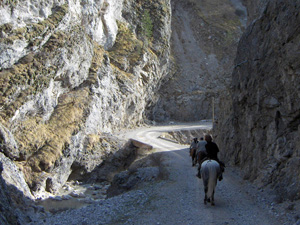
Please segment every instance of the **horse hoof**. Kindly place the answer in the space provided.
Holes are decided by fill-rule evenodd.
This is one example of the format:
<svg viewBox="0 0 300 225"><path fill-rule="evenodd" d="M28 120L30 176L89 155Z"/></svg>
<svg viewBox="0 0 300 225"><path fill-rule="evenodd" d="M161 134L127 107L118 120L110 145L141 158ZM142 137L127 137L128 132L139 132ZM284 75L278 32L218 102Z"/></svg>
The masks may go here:
<svg viewBox="0 0 300 225"><path fill-rule="evenodd" d="M207 203L205 199L204 202L205 206Z"/></svg>
<svg viewBox="0 0 300 225"><path fill-rule="evenodd" d="M215 206L215 202L214 204L212 201L211 206Z"/></svg>

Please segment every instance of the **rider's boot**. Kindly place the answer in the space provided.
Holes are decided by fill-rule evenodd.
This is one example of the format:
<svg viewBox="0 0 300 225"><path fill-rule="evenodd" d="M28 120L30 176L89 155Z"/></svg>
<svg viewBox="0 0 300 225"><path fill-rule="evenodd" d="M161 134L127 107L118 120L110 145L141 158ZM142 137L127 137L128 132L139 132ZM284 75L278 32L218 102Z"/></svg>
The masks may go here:
<svg viewBox="0 0 300 225"><path fill-rule="evenodd" d="M222 173L219 177L219 181L221 181L223 178Z"/></svg>
<svg viewBox="0 0 300 225"><path fill-rule="evenodd" d="M201 179L200 166L198 168L198 172L196 176Z"/></svg>
<svg viewBox="0 0 300 225"><path fill-rule="evenodd" d="M223 175L222 177L224 171L226 170L224 170L225 164L224 163L218 160L219 165L220 167L221 173L219 177L219 181L220 181L223 179Z"/></svg>

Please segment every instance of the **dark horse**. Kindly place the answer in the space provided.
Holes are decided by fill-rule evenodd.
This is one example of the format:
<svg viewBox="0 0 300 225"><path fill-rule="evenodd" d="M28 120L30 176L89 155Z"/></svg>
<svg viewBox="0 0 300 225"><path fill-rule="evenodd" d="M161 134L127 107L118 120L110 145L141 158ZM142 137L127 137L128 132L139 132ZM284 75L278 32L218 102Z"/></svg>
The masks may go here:
<svg viewBox="0 0 300 225"><path fill-rule="evenodd" d="M217 180L220 175L221 175L221 171L219 163L217 161L208 159L204 161L201 166L201 176L203 180L204 189L205 193L204 204L208 203L206 202L211 202L211 205L215 205L214 202L214 198L215 188L217 184Z"/></svg>
<svg viewBox="0 0 300 225"><path fill-rule="evenodd" d="M201 165L204 160L208 159L207 156L207 155L206 151L199 151L196 156L198 164Z"/></svg>
<svg viewBox="0 0 300 225"><path fill-rule="evenodd" d="M196 152L198 147L198 143L199 143L197 138L194 138L190 146L190 155L192 159L192 166L195 166L197 162L196 161Z"/></svg>
<svg viewBox="0 0 300 225"><path fill-rule="evenodd" d="M195 148L191 148L190 151L190 155L192 159L192 166L195 166L197 162L196 154L196 150L198 149Z"/></svg>

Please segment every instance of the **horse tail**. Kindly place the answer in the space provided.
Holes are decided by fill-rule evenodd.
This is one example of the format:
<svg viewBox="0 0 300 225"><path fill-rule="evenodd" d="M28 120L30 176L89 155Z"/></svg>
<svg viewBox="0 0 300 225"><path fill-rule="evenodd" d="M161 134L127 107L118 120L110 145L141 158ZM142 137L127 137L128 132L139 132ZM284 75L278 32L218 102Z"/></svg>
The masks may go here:
<svg viewBox="0 0 300 225"><path fill-rule="evenodd" d="M214 161L209 162L211 163L207 163L208 168L209 172L208 188L207 191L207 197L210 198L212 197L217 183L218 169L217 169L219 165L215 163L214 162Z"/></svg>

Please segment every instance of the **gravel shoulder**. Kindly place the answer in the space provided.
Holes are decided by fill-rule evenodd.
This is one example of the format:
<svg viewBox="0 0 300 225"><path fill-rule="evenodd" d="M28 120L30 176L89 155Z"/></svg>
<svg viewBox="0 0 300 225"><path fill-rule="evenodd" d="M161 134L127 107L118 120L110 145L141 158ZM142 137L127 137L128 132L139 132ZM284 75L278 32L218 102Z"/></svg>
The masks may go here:
<svg viewBox="0 0 300 225"><path fill-rule="evenodd" d="M253 185L248 182L243 180L241 175L237 169L232 167L227 167L222 181L218 182L215 195L215 206L208 205L203 204L204 193L202 181L196 177L197 168L191 166L191 160L189 156L188 146L184 146L158 138L160 132L170 129L175 129L174 126L170 127L165 126L163 127L148 128L122 133L123 138L129 137L138 139L154 146L154 150L161 160L160 168L165 176L152 182L146 182L132 190L125 193L78 209L72 209L52 215L39 222L35 221L35 224L151 224L237 224L294 224L295 220L295 208L288 213L284 207L273 204L267 192L261 192ZM198 125L202 126L210 126L209 123Z"/></svg>

